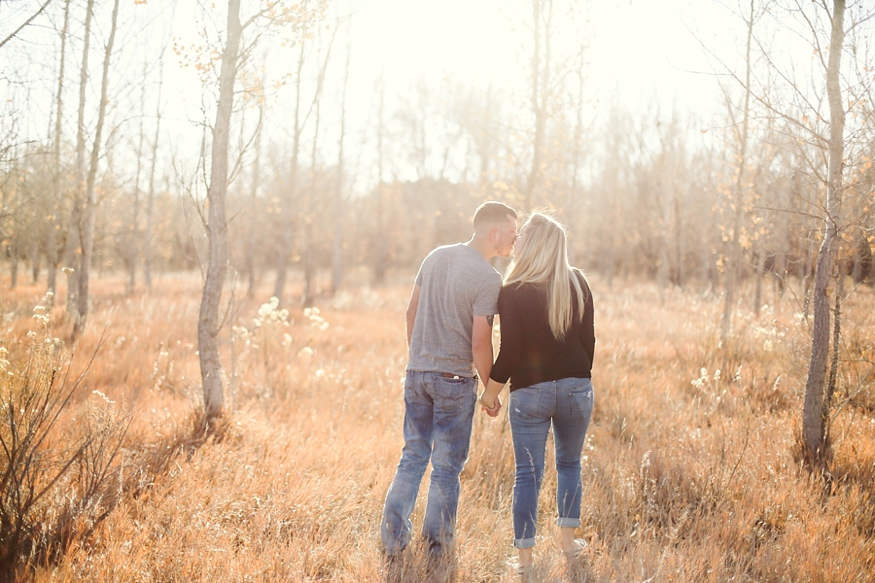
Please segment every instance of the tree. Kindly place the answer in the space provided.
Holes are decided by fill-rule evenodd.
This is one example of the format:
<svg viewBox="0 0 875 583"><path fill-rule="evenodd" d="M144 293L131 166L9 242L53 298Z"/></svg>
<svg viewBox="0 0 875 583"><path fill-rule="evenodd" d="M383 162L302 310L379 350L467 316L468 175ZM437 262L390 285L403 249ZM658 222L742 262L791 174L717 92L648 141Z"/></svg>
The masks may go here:
<svg viewBox="0 0 875 583"><path fill-rule="evenodd" d="M258 100L258 119L255 134L254 154L249 201L250 218L246 243L245 258L245 269L248 279L247 297L253 298L255 294L256 279L255 274L256 236L260 219L258 211L259 191L261 180L261 168L262 146L266 100L264 82L265 74L265 66L262 65L260 85L257 90L256 96Z"/></svg>
<svg viewBox="0 0 875 583"><path fill-rule="evenodd" d="M751 53L754 25L756 20L754 0L750 0L750 16L745 20L746 28L745 78L744 85L744 102L740 129L737 136L739 149L733 184L733 205L734 209L731 235L728 242L727 264L725 268L725 283L724 306L721 322L721 339L725 347L732 327L732 315L734 310L736 281L738 274L741 257L740 238L744 213L745 176L748 162L747 157L750 114L751 85L750 81L752 68ZM738 120L734 119L733 109L730 103L729 109L730 115L733 119L733 127L738 127Z"/></svg>
<svg viewBox="0 0 875 583"><path fill-rule="evenodd" d="M311 155L311 180L307 195L304 225L304 282L303 303L305 307L311 307L313 300L313 281L315 273L314 243L313 238L314 206L317 195L317 182L319 174L318 153L318 144L321 116L321 104L326 72L330 60L331 52L338 28L334 27L326 48L325 56L318 71L317 82L314 98L315 111L314 126ZM320 48L322 43L320 34Z"/></svg>
<svg viewBox="0 0 875 583"><path fill-rule="evenodd" d="M548 111L551 92L551 42L553 17L553 0L532 0L532 12L533 16L532 29L534 47L531 62L531 109L534 116L534 137L532 145L532 161L525 188L524 208L528 209L533 207L533 196L544 170L544 151L546 138Z"/></svg>
<svg viewBox="0 0 875 583"><path fill-rule="evenodd" d="M101 90L101 99L98 109L98 116L93 145L91 150L90 165L86 184L85 199L84 225L82 241L82 251L78 284L78 315L72 334L73 338L77 338L82 332L86 323L89 306L89 286L91 263L94 245L97 199L95 189L95 184L107 104L108 77L112 52L117 26L119 6L119 0L114 0L110 33L104 54Z"/></svg>
<svg viewBox="0 0 875 583"><path fill-rule="evenodd" d="M218 316L222 290L227 270L227 223L225 213L225 201L228 185L228 150L231 118L242 28L240 20L240 0L228 0L227 39L223 51L216 116L212 132L210 182L207 195L209 210L207 229L209 241L208 267L204 282L198 322L198 346L206 420L213 420L222 414L224 401L218 346Z"/></svg>
<svg viewBox="0 0 875 583"><path fill-rule="evenodd" d="M155 176L156 172L158 147L162 117L162 99L164 59L164 49L159 62L159 82L156 109L155 131L152 144L151 161L149 181L149 189L147 197L146 212L143 242L144 247L143 256L144 263L143 268L144 282L147 288L151 290L152 284L153 227L153 217L155 193Z"/></svg>
<svg viewBox="0 0 875 583"><path fill-rule="evenodd" d="M344 268L343 259L344 207L345 203L344 190L344 144L346 128L346 98L349 78L350 62L352 52L351 46L347 46L347 50L341 104L341 111L339 145L337 168L337 176L334 199L334 231L332 249L332 282L331 287L332 293L336 293L339 289L342 281Z"/></svg>
<svg viewBox="0 0 875 583"><path fill-rule="evenodd" d="M87 0L81 65L80 72L76 149L76 186L71 197L71 207L68 223L64 259L65 267L70 269L67 273L67 291L65 317L67 322L73 321L74 327L78 321L78 296L79 288L78 279L79 275L75 270L79 263L82 221L82 204L85 187L85 151L86 145L85 124L86 93L88 77L88 61L92 19L93 15L94 0Z"/></svg>
<svg viewBox="0 0 875 583"><path fill-rule="evenodd" d="M283 297L292 245L293 225L292 199L298 186L298 172L301 137L306 118L301 121L301 103L302 73L306 59L305 46L305 40L301 39L297 64L295 94L295 101L293 125L293 142L288 183L285 187L281 197L282 201L280 211L281 246L279 251L274 296L282 301Z"/></svg>
<svg viewBox="0 0 875 583"><path fill-rule="evenodd" d="M51 4L52 0L45 0L36 12L34 13L28 18L11 33L4 38L0 43L0 49L7 43L18 35L22 30L33 22L38 16L44 12L47 7Z"/></svg>
<svg viewBox="0 0 875 583"><path fill-rule="evenodd" d="M56 236L57 232L60 227L60 212L62 205L61 183L62 167L60 157L63 111L63 97L67 35L69 22L70 0L65 1L63 26L61 32L61 42L58 78L58 86L55 103L56 114L54 130L52 154L54 167L52 185L53 200L47 245L48 264L48 288L53 298L56 291L56 282L58 255Z"/></svg>
<svg viewBox="0 0 875 583"><path fill-rule="evenodd" d="M819 466L829 455L828 424L831 389L827 390L826 377L829 352L830 314L828 291L836 249L835 243L840 223L843 187L843 170L845 117L841 87L839 79L845 34L844 27L845 0L834 0L831 18L832 23L829 44L829 54L826 72L826 84L829 107L828 172L826 187L826 211L823 240L818 254L813 293L813 312L812 345L804 399L802 436L805 458Z"/></svg>
<svg viewBox="0 0 875 583"><path fill-rule="evenodd" d="M862 1L848 11L845 0L833 0L831 10L826 1L810 4L797 0L786 3L768 3L763 10L774 17L775 31L789 31L791 38L807 37L811 45L813 62L821 66L812 68L811 87L804 85L805 79L796 77L796 63L782 59L785 53L767 50L755 36L767 74L736 80L762 109L769 124L781 128L787 133L795 161L790 182L792 195L823 219L822 238L814 260L815 237L809 238L808 250L802 253L800 277L806 292L809 269L814 272L813 287L810 291L810 303L813 311L812 340L802 417L801 454L811 468L823 468L830 457L829 423L830 405L839 359L840 319L843 272L836 269L836 255L841 239L840 234L848 223L842 212L845 189L845 160L860 157L859 144L866 148L871 142L872 127L865 116L859 117L851 134L845 135L845 102L850 110L869 100L873 84L869 66L871 60L857 56L869 54L863 38L846 47L846 34L875 17L875 13L864 14ZM814 188L825 190L823 201L807 203L807 179ZM856 68L843 72L842 57L847 48ZM835 297L835 318L831 331L830 294ZM832 334L832 366L827 376L830 354L830 330ZM802 313L807 321L809 301L807 295ZM832 293L830 282L834 276L837 283ZM851 14L851 24L846 27L846 14ZM802 29L792 29L795 21ZM825 86L826 100L820 93Z"/></svg>
<svg viewBox="0 0 875 583"><path fill-rule="evenodd" d="M207 192L208 217L206 226L208 238L208 260L198 319L198 348L203 390L205 419L209 426L223 414L224 399L221 364L218 351L219 309L228 263L227 221L225 207L229 174L229 146L235 84L237 79L242 37L245 29L265 17L272 23L293 25L297 31L316 15L316 9L307 3L284 6L271 2L262 7L243 24L240 18L240 0L229 0L226 30L226 39L221 55L221 66L218 80L219 91L210 147L210 180Z"/></svg>

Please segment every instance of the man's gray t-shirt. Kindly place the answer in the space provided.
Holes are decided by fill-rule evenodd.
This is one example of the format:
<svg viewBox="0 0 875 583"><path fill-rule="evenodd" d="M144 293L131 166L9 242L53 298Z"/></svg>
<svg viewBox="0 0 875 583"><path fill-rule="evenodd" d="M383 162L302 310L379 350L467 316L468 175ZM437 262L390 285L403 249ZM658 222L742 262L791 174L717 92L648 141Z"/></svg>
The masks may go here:
<svg viewBox="0 0 875 583"><path fill-rule="evenodd" d="M407 370L442 372L471 378L475 374L472 347L473 316L492 316L498 313L497 302L503 278L485 259L481 253L464 243L435 248L424 260L416 278L416 284L422 287L412 334Z"/></svg>

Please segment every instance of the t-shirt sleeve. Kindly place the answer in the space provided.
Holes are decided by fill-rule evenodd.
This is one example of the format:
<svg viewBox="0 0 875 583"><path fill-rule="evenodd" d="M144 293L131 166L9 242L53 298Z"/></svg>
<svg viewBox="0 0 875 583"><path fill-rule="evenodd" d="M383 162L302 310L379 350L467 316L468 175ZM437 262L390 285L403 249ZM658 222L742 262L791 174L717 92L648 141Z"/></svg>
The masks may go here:
<svg viewBox="0 0 875 583"><path fill-rule="evenodd" d="M498 301L501 337L499 354L493 367L490 376L492 380L503 384L508 381L512 373L514 364L520 361L522 341L522 329L516 303L512 292L507 288L503 288Z"/></svg>
<svg viewBox="0 0 875 583"><path fill-rule="evenodd" d="M501 289L501 277L494 269L492 273L488 275L477 289L473 304L473 316L491 316L499 313L498 306L498 300Z"/></svg>

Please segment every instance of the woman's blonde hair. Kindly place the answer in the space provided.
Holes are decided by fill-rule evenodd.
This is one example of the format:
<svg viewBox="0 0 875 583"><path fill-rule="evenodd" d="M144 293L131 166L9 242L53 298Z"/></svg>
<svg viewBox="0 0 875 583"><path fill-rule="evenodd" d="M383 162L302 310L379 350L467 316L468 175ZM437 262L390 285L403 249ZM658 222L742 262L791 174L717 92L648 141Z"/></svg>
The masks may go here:
<svg viewBox="0 0 875 583"><path fill-rule="evenodd" d="M505 286L515 283L527 283L546 286L548 297L548 318L551 331L557 340L563 340L571 325L574 314L572 292L576 297L579 312L578 317L582 319L585 307L585 292L578 276L579 271L569 264L567 253L567 235L564 226L550 216L542 212L533 212L524 225L526 241L519 252L515 251L513 259L508 267L504 282Z"/></svg>

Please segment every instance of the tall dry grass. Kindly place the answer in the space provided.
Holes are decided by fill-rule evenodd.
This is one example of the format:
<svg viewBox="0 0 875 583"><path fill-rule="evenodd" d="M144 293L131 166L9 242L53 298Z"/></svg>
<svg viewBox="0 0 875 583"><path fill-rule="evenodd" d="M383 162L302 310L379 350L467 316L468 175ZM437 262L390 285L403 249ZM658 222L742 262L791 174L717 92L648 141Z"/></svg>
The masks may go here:
<svg viewBox="0 0 875 583"><path fill-rule="evenodd" d="M89 330L75 349L78 356L93 350L105 327L109 337L84 381L83 401L95 389L134 413L118 471L124 496L91 536L76 539L59 562L29 570L29 581L381 581L378 525L384 496L401 451L402 378L406 358L403 319L408 281L379 290L363 287L317 302L319 312L283 311L268 304L268 290L252 301L235 294L223 332L223 353L230 417L219 439L205 436L194 415L200 399L195 337L200 282L195 276L160 280L151 294L124 295L124 281L107 279L99 282ZM653 284L631 282L608 291L597 277L592 280L596 306L595 411L584 454L582 535L591 545L588 575L590 581L875 581L875 405L872 320L875 300L871 289L860 287L845 308L844 363L837 393L831 482L809 476L793 458L807 365L808 325L790 296L754 316L740 304L732 340L724 347L719 340L720 298L696 292L668 292L663 303ZM458 581L511 581L513 459L507 418L490 419L478 413L463 486L458 528ZM548 457L536 554L539 576L548 581L565 579L555 540L555 472ZM41 290L25 287L1 299L5 341L13 355ZM423 571L412 571L411 580L423 579Z"/></svg>

